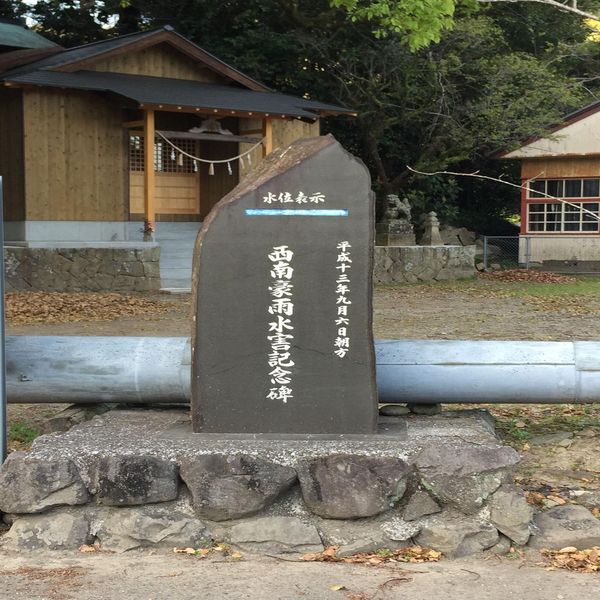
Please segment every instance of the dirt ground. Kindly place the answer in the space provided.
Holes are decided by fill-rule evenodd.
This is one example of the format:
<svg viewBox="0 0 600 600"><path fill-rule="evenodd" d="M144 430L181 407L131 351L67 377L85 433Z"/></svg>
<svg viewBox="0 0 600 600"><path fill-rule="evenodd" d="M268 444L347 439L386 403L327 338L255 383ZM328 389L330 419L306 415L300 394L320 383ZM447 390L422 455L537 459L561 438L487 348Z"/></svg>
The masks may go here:
<svg viewBox="0 0 600 600"><path fill-rule="evenodd" d="M566 283L550 284L478 278L459 282L382 286L377 287L374 294L374 333L376 338L544 340L566 341L579 340L600 340L600 279L574 279ZM519 474L525 484L548 495L568 496L564 491L579 485L582 489L600 487L600 404L584 406L555 405L551 406L496 405L486 407L496 416L499 432L524 454ZM143 298L156 307L136 316L126 316L105 320L91 321L89 303L107 304L92 297L84 312L78 310L79 297L71 307L62 295L60 300L66 322L36 323L36 302L52 303L52 294L35 300L31 306L24 306L21 313L31 315L31 323L8 324L7 333L11 335L75 335L190 336L190 294L145 294ZM9 405L9 422L12 426L11 449L25 449L37 432L42 431L44 420L61 409L62 405ZM536 436L564 431L574 436L561 444L535 444ZM118 314L118 306L107 312L113 317Z"/></svg>
<svg viewBox="0 0 600 600"><path fill-rule="evenodd" d="M407 571L394 567L370 568L362 565L308 564L248 556L235 564L219 561L194 562L192 557L150 553L71 555L0 555L0 598L86 600L125 598L153 600L205 597L210 598L384 600L395 598L455 598L463 600L492 600L508 598L596 600L600 586L598 575L545 570L539 555L513 553L513 559L492 557L407 566ZM374 297L374 333L377 338L440 339L562 340L600 340L600 280L583 280L555 285L496 281L481 278L464 282L377 287ZM543 508L576 501L573 490L600 489L600 404L583 406L565 405L488 405L500 434L524 456L516 476L529 495L530 501ZM160 303L160 310L108 320L91 321L78 318L76 305L62 322L8 324L8 335L106 335L187 336L190 332L190 295L144 295L145 299ZM60 405L9 405L10 449L26 449L48 418L64 407ZM558 433L562 439L549 443L539 436ZM345 589L331 589L342 584Z"/></svg>
<svg viewBox="0 0 600 600"><path fill-rule="evenodd" d="M598 600L598 575L546 570L535 553L525 558L511 559L489 556L485 559L466 559L423 564L373 566L298 562L295 558L280 559L245 556L243 560L234 562L208 559L200 561L195 557L165 553L131 552L124 555L99 554L31 554L20 556L0 554L0 598L15 600L185 600L189 599L268 600L425 600L439 599L462 600L567 600Z"/></svg>

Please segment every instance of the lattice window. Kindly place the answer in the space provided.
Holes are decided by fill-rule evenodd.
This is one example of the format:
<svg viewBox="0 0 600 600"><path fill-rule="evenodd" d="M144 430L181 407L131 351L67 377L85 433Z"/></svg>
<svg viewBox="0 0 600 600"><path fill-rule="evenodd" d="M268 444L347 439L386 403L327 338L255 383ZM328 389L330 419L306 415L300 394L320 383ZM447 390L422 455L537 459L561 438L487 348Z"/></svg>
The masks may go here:
<svg viewBox="0 0 600 600"><path fill-rule="evenodd" d="M144 138L141 136L130 136L129 141L129 171L144 171Z"/></svg>
<svg viewBox="0 0 600 600"><path fill-rule="evenodd" d="M598 232L598 217L600 205L596 202L587 202L583 203L529 203L528 208L528 232L570 232L574 233L593 232Z"/></svg>
<svg viewBox="0 0 600 600"><path fill-rule="evenodd" d="M193 173L197 171L197 167L194 163L194 160L180 153L163 140L157 140L154 145L154 168L156 172L175 173ZM129 147L129 167L130 171L144 171L144 161L145 141L143 136L130 136ZM177 147L191 155L197 155L196 141L187 139L173 139L172 141Z"/></svg>

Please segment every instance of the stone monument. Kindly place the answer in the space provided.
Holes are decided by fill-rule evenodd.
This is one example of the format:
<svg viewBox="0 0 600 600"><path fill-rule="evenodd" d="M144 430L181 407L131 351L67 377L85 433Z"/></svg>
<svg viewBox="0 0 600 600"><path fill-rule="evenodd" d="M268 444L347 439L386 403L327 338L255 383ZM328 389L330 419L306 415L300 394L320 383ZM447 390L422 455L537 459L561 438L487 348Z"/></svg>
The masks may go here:
<svg viewBox="0 0 600 600"><path fill-rule="evenodd" d="M396 195L391 194L386 197L387 202L386 209L383 220L376 225L376 246L415 246L415 236L411 219L411 206L406 198L402 200Z"/></svg>
<svg viewBox="0 0 600 600"><path fill-rule="evenodd" d="M445 245L439 230L439 221L437 218L437 212L432 211L423 216L422 222L422 236L418 245L427 246L438 246Z"/></svg>
<svg viewBox="0 0 600 600"><path fill-rule="evenodd" d="M372 329L373 203L369 174L363 162L346 152L331 135L297 141L286 149L275 151L211 211L198 235L194 255L193 279L195 319L192 346L192 417L194 432L221 433L343 434L376 432L377 406Z"/></svg>

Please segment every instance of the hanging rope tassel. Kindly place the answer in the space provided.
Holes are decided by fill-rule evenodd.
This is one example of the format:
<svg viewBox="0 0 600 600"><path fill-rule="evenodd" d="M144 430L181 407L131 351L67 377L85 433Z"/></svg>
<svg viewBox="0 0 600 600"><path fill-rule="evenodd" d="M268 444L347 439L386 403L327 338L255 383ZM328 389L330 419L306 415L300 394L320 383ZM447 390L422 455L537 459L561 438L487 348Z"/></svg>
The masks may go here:
<svg viewBox="0 0 600 600"><path fill-rule="evenodd" d="M194 172L198 172L198 164L196 160L194 160L193 163L193 168Z"/></svg>
<svg viewBox="0 0 600 600"><path fill-rule="evenodd" d="M240 166L243 166L243 160L246 156L248 167L251 167L252 161L250 154L264 143L264 139L260 141L248 150L242 153L227 159L217 160L204 159L189 153L177 146L160 132L157 130L156 135L172 148L170 156L172 161L176 161L178 166L184 166L184 157L187 157L194 162L194 171L197 171L197 167L196 162L209 164L209 174L214 176L214 164L227 164L228 171L231 176L233 172L230 162L238 160Z"/></svg>

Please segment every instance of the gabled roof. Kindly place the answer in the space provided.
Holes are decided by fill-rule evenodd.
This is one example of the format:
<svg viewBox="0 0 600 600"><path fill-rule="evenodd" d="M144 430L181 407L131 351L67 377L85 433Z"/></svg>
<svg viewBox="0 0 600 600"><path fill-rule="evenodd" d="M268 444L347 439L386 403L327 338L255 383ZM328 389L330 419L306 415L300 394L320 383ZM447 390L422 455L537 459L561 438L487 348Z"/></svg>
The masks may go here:
<svg viewBox="0 0 600 600"><path fill-rule="evenodd" d="M596 101L565 116L561 123L556 124L549 128L548 136L534 136L529 138L517 149L496 153L495 158L535 158L547 156L585 156L600 154L600 101Z"/></svg>
<svg viewBox="0 0 600 600"><path fill-rule="evenodd" d="M266 115L276 118L295 118L313 122L320 116L344 114L356 115L353 110L342 107L274 92L269 88L246 76L178 34L169 25L157 30L132 34L89 44L58 52L5 72L0 78L6 86L42 86L95 91L113 94L133 102L139 106L152 107L162 110L180 110L234 114L239 116ZM134 52L156 44L165 42L202 64L243 86L210 84L196 81L101 71L85 70L97 61L125 52Z"/></svg>
<svg viewBox="0 0 600 600"><path fill-rule="evenodd" d="M245 75L233 67L227 64L178 33L171 26L167 25L159 29L144 32L140 32L78 46L20 67L5 74L12 75L38 70L45 70L71 72L85 69L95 62L126 52L131 52L152 46L161 43L167 43L174 47L184 54L247 88L258 91L268 91L269 87Z"/></svg>
<svg viewBox="0 0 600 600"><path fill-rule="evenodd" d="M176 109L208 110L221 113L229 112L242 116L249 113L260 115L268 114L273 117L289 117L312 121L316 120L320 114L355 114L350 109L279 93L248 90L239 87L205 83L187 80L94 71L80 71L72 73L40 70L5 77L5 85L31 85L86 90L112 93L131 100L139 105Z"/></svg>
<svg viewBox="0 0 600 600"><path fill-rule="evenodd" d="M11 23L0 20L0 45L17 49L29 49L53 47L58 45L33 31L15 23Z"/></svg>

